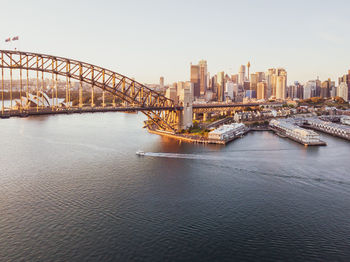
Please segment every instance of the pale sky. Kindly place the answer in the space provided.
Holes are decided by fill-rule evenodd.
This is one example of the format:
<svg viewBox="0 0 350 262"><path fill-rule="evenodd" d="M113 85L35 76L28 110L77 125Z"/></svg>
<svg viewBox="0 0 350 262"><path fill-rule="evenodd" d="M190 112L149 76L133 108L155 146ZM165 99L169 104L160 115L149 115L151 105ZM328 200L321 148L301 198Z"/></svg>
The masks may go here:
<svg viewBox="0 0 350 262"><path fill-rule="evenodd" d="M323 80L329 77L335 80L350 69L350 0L296 0L292 1L258 0L207 0L168 0L102 0L98 1L50 0L0 0L1 5L0 26L0 49L9 49L15 47L4 42L5 38L19 35L20 40L16 45L20 50L43 53L72 58L104 67L132 77L141 82L158 83L160 76L164 76L166 83L189 80L190 62L196 63L201 59L208 60L208 70L212 75L218 72L237 73L240 65L251 61L251 72L264 71L272 67L284 67L288 71L288 83L298 80L302 82L319 77Z"/></svg>

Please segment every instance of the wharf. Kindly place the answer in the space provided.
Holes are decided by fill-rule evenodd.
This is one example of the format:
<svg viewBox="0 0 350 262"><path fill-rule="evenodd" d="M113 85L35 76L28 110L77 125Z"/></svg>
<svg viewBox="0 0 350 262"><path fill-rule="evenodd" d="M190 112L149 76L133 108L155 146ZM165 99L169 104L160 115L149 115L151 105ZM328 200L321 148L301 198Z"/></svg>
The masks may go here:
<svg viewBox="0 0 350 262"><path fill-rule="evenodd" d="M314 142L307 142L307 143L301 140L291 136L285 133L284 133L277 129L270 126L270 131L271 129L274 133L282 138L287 138L299 143L305 146L325 146L328 144L324 141Z"/></svg>
<svg viewBox="0 0 350 262"><path fill-rule="evenodd" d="M155 134L168 137L182 141L184 141L190 143L215 144L224 145L225 145L230 142L233 141L238 138L242 137L242 136L250 131L249 129L243 134L240 136L236 136L226 140L221 140L211 139L203 137L197 137L184 134L176 134L160 130L158 130L148 126L146 126L149 132Z"/></svg>
<svg viewBox="0 0 350 262"><path fill-rule="evenodd" d="M319 131L333 136L336 137L344 139L348 141L350 141L350 137L349 137L344 134L344 135L333 132L329 130L324 129L319 127L303 124L302 127L310 129Z"/></svg>

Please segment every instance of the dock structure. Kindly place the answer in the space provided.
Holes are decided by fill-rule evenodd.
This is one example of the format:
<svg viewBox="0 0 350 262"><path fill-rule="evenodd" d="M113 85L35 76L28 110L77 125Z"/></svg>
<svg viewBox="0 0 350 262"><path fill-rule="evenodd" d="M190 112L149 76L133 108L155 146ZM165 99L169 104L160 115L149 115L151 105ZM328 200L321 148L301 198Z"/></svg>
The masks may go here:
<svg viewBox="0 0 350 262"><path fill-rule="evenodd" d="M273 131L279 136L284 138L288 138L292 140L302 144L306 146L325 146L327 142L325 142L320 139L320 135L315 132L311 130L305 129L298 126L293 122L291 121L279 119L280 120L274 119L270 121L269 125L272 131Z"/></svg>
<svg viewBox="0 0 350 262"><path fill-rule="evenodd" d="M304 127L320 131L329 134L333 136L339 137L350 141L350 126L324 121L317 118L307 118L303 125Z"/></svg>

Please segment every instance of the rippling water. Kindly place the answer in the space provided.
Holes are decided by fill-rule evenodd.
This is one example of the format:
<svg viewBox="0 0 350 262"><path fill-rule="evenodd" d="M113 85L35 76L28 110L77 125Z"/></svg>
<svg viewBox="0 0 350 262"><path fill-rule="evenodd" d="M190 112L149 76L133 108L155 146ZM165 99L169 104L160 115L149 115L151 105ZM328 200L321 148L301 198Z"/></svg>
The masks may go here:
<svg viewBox="0 0 350 262"><path fill-rule="evenodd" d="M1 147L0 156L0 261L190 261L275 260L348 261L350 257L350 143L330 136L322 136L328 143L327 147L305 147L267 132L254 132L226 146L200 145L187 144L147 133L142 127L143 115L115 113L67 115L0 120ZM148 153L143 158L134 153L140 149Z"/></svg>

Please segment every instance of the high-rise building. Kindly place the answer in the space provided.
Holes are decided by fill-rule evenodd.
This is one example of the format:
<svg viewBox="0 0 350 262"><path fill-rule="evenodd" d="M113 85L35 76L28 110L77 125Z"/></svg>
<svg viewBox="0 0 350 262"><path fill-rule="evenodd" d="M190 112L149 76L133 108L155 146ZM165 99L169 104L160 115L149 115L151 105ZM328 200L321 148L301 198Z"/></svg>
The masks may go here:
<svg viewBox="0 0 350 262"><path fill-rule="evenodd" d="M256 72L256 74L258 78L258 82L262 82L265 81L265 73L263 72Z"/></svg>
<svg viewBox="0 0 350 262"><path fill-rule="evenodd" d="M257 91L257 85L259 81L258 80L258 75L256 74L251 74L250 77L250 89L256 91Z"/></svg>
<svg viewBox="0 0 350 262"><path fill-rule="evenodd" d="M328 80L321 83L321 86L320 97L325 98L331 97L330 96L331 82L329 78Z"/></svg>
<svg viewBox="0 0 350 262"><path fill-rule="evenodd" d="M269 68L266 74L267 89L266 94L269 99L271 96L275 96L276 80L276 69L272 68L270 70Z"/></svg>
<svg viewBox="0 0 350 262"><path fill-rule="evenodd" d="M267 85L267 93L268 97L271 96L275 97L276 99L280 99L284 100L286 97L287 89L286 91L287 83L287 73L285 69L281 68L270 68L272 69L268 69L268 71L266 75Z"/></svg>
<svg viewBox="0 0 350 262"><path fill-rule="evenodd" d="M308 99L312 97L315 97L316 93L316 80L311 80L307 82L306 83L304 86L304 92L303 99Z"/></svg>
<svg viewBox="0 0 350 262"><path fill-rule="evenodd" d="M342 98L346 101L349 101L349 90L348 86L346 82L342 82L337 88L337 96L341 97Z"/></svg>
<svg viewBox="0 0 350 262"><path fill-rule="evenodd" d="M267 87L267 83L265 82L259 82L257 85L257 99L260 100L268 98L266 97Z"/></svg>
<svg viewBox="0 0 350 262"><path fill-rule="evenodd" d="M194 97L199 97L200 95L200 69L198 65L192 65L191 63L191 73L190 71L191 76L190 80L193 84L194 88L193 93L194 91Z"/></svg>
<svg viewBox="0 0 350 262"><path fill-rule="evenodd" d="M245 79L245 65L241 65L239 71L238 80L238 84L242 86L244 85Z"/></svg>
<svg viewBox="0 0 350 262"><path fill-rule="evenodd" d="M163 90L164 88L164 78L162 75L160 78L160 90Z"/></svg>
<svg viewBox="0 0 350 262"><path fill-rule="evenodd" d="M225 92L230 99L233 100L234 98L234 86L235 84L230 80L226 82L225 87Z"/></svg>
<svg viewBox="0 0 350 262"><path fill-rule="evenodd" d="M233 74L235 75L231 75L231 79L234 84L238 84L239 80L239 75L237 74Z"/></svg>
<svg viewBox="0 0 350 262"><path fill-rule="evenodd" d="M200 60L198 66L199 64L199 69L200 87L200 95L204 95L207 89L207 61L203 60Z"/></svg>
<svg viewBox="0 0 350 262"><path fill-rule="evenodd" d="M339 80L338 85L339 85L343 82L345 82L347 84L348 88L348 96L350 99L350 70L348 70L348 74L346 74L339 78Z"/></svg>
<svg viewBox="0 0 350 262"><path fill-rule="evenodd" d="M219 72L217 75L217 84L216 82L217 90L217 100L221 102L224 101L224 90L225 80L225 76L224 72Z"/></svg>
<svg viewBox="0 0 350 262"><path fill-rule="evenodd" d="M276 91L276 99L280 99L282 100L286 99L286 77L281 75L282 76L277 76Z"/></svg>

